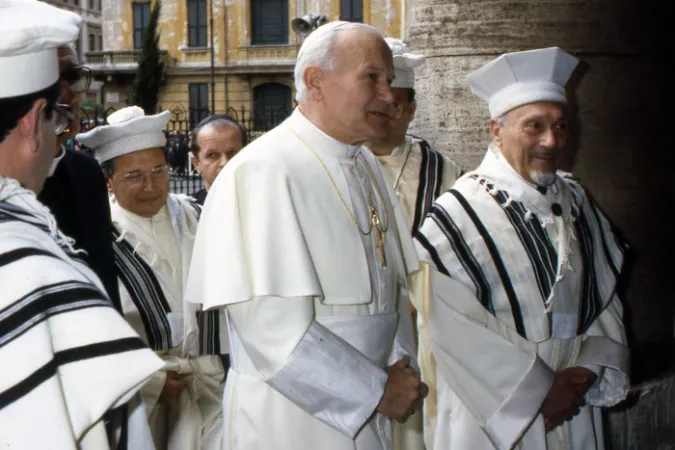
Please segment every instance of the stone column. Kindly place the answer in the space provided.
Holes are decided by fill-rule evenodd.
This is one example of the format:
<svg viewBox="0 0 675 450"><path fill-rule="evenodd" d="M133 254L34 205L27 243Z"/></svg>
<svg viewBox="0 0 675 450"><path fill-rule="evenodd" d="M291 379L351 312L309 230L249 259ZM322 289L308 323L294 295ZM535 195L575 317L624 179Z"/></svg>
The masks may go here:
<svg viewBox="0 0 675 450"><path fill-rule="evenodd" d="M637 260L629 265L629 285L624 297L627 302L631 337L638 348L645 343L648 349L656 349L654 343L673 343L674 294L673 283L675 264L673 257L675 224L673 210L673 155L675 151L671 136L673 75L667 69L665 56L673 50L665 46L672 41L667 33L666 2L638 0L556 0L538 1L516 0L410 0L408 25L409 49L427 55L429 60L417 78L418 110L412 131L431 140L441 150L446 152L466 169L474 169L482 158L489 141L487 106L470 93L466 78L469 73L504 52L558 46L582 58L583 64L572 83L573 139L566 163L589 189L632 246ZM647 354L640 350L637 359ZM646 366L640 363L636 371Z"/></svg>

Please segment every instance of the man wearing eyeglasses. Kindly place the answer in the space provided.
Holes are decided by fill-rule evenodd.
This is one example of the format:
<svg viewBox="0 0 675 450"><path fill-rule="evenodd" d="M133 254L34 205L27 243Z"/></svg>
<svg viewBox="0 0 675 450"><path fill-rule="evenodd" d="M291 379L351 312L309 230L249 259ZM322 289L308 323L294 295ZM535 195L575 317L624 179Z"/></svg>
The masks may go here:
<svg viewBox="0 0 675 450"><path fill-rule="evenodd" d="M86 259L90 266L102 281L107 292L116 307L121 311L112 244L109 238L111 231L110 209L105 181L96 160L84 152L66 149L64 143L74 138L79 131L81 99L91 83L91 73L88 68L80 65L74 50L69 44L58 47L60 95L58 101L61 113L56 118L56 140L55 153L43 191L39 194L39 200L47 206L55 216L59 228L68 236L74 239L76 247L86 251Z"/></svg>
<svg viewBox="0 0 675 450"><path fill-rule="evenodd" d="M114 309L99 279L83 260L83 255L63 233L50 212L35 196L42 190L54 154L56 122L62 111L56 103L59 96L57 46L77 38L82 20L77 15L37 1L0 0L0 125L0 368L0 447L4 449L72 449L95 450L117 448L115 435L108 436L106 412L121 407L162 364Z"/></svg>
<svg viewBox="0 0 675 450"><path fill-rule="evenodd" d="M91 149L103 169L109 191L112 195L111 204L115 261L118 271L121 304L125 318L165 363L164 368L151 377L142 390L143 404L156 448L205 449L220 449L222 424L222 399L224 371L220 358L220 324L218 312L199 313L198 306L186 303L183 294L201 208L189 196L169 194L170 176L165 156L166 137L164 132L170 117L168 110L148 117L140 107L132 106L120 110L107 117L108 125L100 126L76 137L81 143Z"/></svg>

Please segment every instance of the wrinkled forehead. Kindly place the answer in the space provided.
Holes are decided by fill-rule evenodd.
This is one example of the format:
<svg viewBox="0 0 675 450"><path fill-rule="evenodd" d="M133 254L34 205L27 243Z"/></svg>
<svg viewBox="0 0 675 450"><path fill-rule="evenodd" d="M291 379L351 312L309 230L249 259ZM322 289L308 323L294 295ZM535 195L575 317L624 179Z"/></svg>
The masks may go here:
<svg viewBox="0 0 675 450"><path fill-rule="evenodd" d="M157 147L137 151L119 156L114 159L114 164L117 170L129 172L140 170L150 170L157 166L165 164L166 161L164 149Z"/></svg>

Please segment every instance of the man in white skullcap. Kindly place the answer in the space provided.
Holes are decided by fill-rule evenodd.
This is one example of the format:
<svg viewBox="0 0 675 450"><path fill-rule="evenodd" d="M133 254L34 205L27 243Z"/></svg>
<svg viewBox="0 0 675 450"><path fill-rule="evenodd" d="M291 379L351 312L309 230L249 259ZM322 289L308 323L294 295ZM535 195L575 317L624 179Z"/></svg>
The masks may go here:
<svg viewBox="0 0 675 450"><path fill-rule="evenodd" d="M229 323L231 364L223 405L225 412L225 449L326 450L392 450L393 446L391 419L405 421L418 407L426 391L414 363L414 340L408 306L406 275L418 265L404 216L375 158L361 147L364 141L386 134L393 97L388 82L393 78L392 55L380 32L368 25L334 21L320 27L306 38L299 52L294 73L299 106L285 122L247 146L220 172L209 192L198 231L187 290L190 300L202 303L205 308L225 308Z"/></svg>
<svg viewBox="0 0 675 450"><path fill-rule="evenodd" d="M161 362L115 310L99 279L84 261L82 252L73 249L73 241L61 232L49 210L37 200L54 155L57 128L66 120L56 103L59 94L57 46L77 39L82 20L76 15L33 0L0 0L0 71L3 75L0 85L0 364L3 369L0 373L0 447L16 449L97 449L118 448L115 436L108 436L104 421L112 420L111 410L123 406L149 376L161 366Z"/></svg>
<svg viewBox="0 0 675 450"><path fill-rule="evenodd" d="M468 76L472 91L489 104L492 143L478 169L465 175L433 205L416 238L421 256L431 264L421 271L430 286L431 347L437 366L438 412L434 448L499 449L603 449L601 407L614 405L625 398L628 387L628 351L622 319L622 304L615 293L624 253L608 222L580 184L556 169L567 142L567 101L564 87L579 60L556 47L502 55Z"/></svg>
<svg viewBox="0 0 675 450"><path fill-rule="evenodd" d="M91 149L104 170L111 199L115 261L118 271L120 299L124 317L164 362L164 367L150 378L141 391L143 404L157 449L220 449L222 438L222 413L221 406L224 372L220 358L220 325L217 312L199 313L197 306L186 302L183 294L201 208L188 196L169 193L170 178L164 150L166 143L164 131L170 118L168 111L147 117L141 108L132 105L108 116L108 125L97 127L77 137L81 144Z"/></svg>
<svg viewBox="0 0 675 450"><path fill-rule="evenodd" d="M415 70L426 62L426 56L408 53L402 40L391 38L385 38L392 51L395 75L391 86L399 117L390 119L388 133L384 136L370 140L366 144L381 164L388 182L393 188L400 203L412 234L416 232L436 198L449 189L461 174L460 167L446 156L434 150L426 140L407 134L409 126L415 116L417 105L415 86ZM423 381L429 386L429 394L423 407L425 435L433 436L435 417L435 367L429 350L428 327L428 311L419 311L424 305L418 304L416 308L411 303L418 339L418 357ZM419 448L422 444L422 413L414 415L407 423L395 427L397 433L401 433L401 441L406 449ZM431 439L427 439L427 450L431 449ZM416 303L414 294L410 299Z"/></svg>

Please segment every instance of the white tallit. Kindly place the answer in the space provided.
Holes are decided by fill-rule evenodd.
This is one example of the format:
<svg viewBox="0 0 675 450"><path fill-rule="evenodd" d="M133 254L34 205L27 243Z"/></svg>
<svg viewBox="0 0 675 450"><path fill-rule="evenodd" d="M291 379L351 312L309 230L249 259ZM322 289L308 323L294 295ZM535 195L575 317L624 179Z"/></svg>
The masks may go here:
<svg viewBox="0 0 675 450"><path fill-rule="evenodd" d="M32 193L21 187L17 181L0 177L0 311L0 358L3 368L0 378L0 447L34 449L108 449L107 437L101 419L106 411L124 404L151 374L161 366L161 362L147 347L113 307L95 273L79 259L72 246L72 241L59 231L54 218Z"/></svg>
<svg viewBox="0 0 675 450"><path fill-rule="evenodd" d="M607 221L578 184L559 173L555 183L543 194L515 173L498 153L489 150L480 168L458 180L453 189L438 199L417 236L419 253L433 268L426 271L431 321L432 352L438 364L439 392L439 411L434 448L471 448L572 449L603 448L600 413L594 407L612 405L624 398L628 387L628 353L622 321L622 308L614 290L624 254ZM551 385L555 372L571 366L584 366L596 371L600 378L586 394L587 405L575 419L546 435L538 411Z"/></svg>

